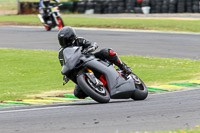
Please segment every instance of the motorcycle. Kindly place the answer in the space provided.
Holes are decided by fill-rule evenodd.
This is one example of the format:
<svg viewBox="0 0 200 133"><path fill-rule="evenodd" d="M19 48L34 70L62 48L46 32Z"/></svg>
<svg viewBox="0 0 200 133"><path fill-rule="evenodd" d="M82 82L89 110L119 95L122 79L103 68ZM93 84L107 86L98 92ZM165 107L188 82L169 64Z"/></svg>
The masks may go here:
<svg viewBox="0 0 200 133"><path fill-rule="evenodd" d="M142 100L146 99L148 95L148 91L147 88L142 80L137 76L133 73L132 73L128 75L124 74L121 70L115 68L112 63L97 58L91 53L86 50L84 50L80 47L68 47L63 50L63 54L64 64L62 68L62 72L61 73L78 85L84 93L90 97L94 100L100 103L107 103L112 99L127 99L131 98L134 100Z"/></svg>
<svg viewBox="0 0 200 133"><path fill-rule="evenodd" d="M52 7L44 8L44 12L43 14L45 15L38 14L38 16L40 20L44 26L47 31L49 31L53 28L57 26L58 26L59 30L60 29L64 27L64 23L60 15L60 13L58 7L59 6L60 6L59 4L58 6Z"/></svg>

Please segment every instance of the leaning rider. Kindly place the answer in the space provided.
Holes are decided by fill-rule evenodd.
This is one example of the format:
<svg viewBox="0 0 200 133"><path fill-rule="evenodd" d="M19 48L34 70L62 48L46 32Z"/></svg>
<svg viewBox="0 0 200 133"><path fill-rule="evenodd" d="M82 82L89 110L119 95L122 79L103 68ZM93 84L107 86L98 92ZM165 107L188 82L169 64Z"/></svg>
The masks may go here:
<svg viewBox="0 0 200 133"><path fill-rule="evenodd" d="M88 52L94 52L98 47L97 43L95 42L91 42L81 37L77 37L76 34L75 30L71 27L67 26L65 27L63 27L58 33L58 37L59 43L61 47L59 51L59 55L58 55L61 66L63 66L63 50L68 47L73 46L81 46L84 48L82 49L87 49ZM98 52L94 53L94 56L98 58L103 60L107 60L112 63L113 63L121 69L126 74L130 74L132 70L129 67L128 68L126 64L121 61L117 55L116 51L115 53L110 47L109 49L105 48L106 49L103 49ZM80 88L76 85L74 92L75 96L79 97L78 98L82 97L86 97L83 93L82 95L80 94L84 92L81 92ZM64 80L68 80L67 79L64 75Z"/></svg>
<svg viewBox="0 0 200 133"><path fill-rule="evenodd" d="M47 16L47 14L46 9L50 7L49 6L51 0L40 0L39 4L39 8L40 14L42 14L43 17ZM60 3L59 2L59 0L52 0L57 3L56 4Z"/></svg>

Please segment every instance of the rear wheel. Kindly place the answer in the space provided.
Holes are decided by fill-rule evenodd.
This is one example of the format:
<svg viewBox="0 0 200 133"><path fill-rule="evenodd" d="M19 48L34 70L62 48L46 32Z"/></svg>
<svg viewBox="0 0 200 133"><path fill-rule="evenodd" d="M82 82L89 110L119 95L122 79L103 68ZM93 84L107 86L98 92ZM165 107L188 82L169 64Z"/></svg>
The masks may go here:
<svg viewBox="0 0 200 133"><path fill-rule="evenodd" d="M77 79L78 84L84 92L85 93L89 96L96 101L100 103L108 103L110 99L110 95L106 88L103 86L97 86L94 84L92 82L85 74L81 74Z"/></svg>
<svg viewBox="0 0 200 133"><path fill-rule="evenodd" d="M45 29L48 31L52 30L51 29L51 27L49 26L45 26Z"/></svg>
<svg viewBox="0 0 200 133"><path fill-rule="evenodd" d="M61 17L57 17L57 19L59 23L58 25L57 25L59 29L62 29L64 27L64 23Z"/></svg>
<svg viewBox="0 0 200 133"><path fill-rule="evenodd" d="M135 79L135 85L136 89L134 93L131 98L135 100L142 100L146 99L148 95L148 91L146 85L144 83L137 75L134 74L130 75L134 77L132 78Z"/></svg>

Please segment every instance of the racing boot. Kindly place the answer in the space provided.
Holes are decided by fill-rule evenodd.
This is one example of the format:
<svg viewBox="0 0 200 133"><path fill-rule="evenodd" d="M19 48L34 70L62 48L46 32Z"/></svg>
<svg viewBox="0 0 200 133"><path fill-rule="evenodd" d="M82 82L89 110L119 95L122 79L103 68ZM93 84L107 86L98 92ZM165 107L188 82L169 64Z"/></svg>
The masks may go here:
<svg viewBox="0 0 200 133"><path fill-rule="evenodd" d="M111 62L115 64L115 65L119 67L119 69L121 69L124 73L124 74L128 75L131 74L132 71L130 67L129 67L124 63L120 60L116 52L115 53L112 49L108 49L109 56L106 58Z"/></svg>
<svg viewBox="0 0 200 133"><path fill-rule="evenodd" d="M120 69L126 74L128 75L132 73L132 69L129 67L123 62L119 59L118 60L116 63L113 63L119 67L119 69Z"/></svg>

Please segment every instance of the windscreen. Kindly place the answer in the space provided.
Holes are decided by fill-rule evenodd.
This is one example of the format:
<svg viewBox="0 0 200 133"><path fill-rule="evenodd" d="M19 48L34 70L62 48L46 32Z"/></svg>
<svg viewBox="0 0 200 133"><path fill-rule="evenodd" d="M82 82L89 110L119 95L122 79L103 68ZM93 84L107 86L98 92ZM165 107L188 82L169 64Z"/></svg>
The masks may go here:
<svg viewBox="0 0 200 133"><path fill-rule="evenodd" d="M69 48L65 48L63 51L64 65L68 69L70 70L74 68L77 63L79 63L79 59L81 55L81 48L77 47L67 47Z"/></svg>
<svg viewBox="0 0 200 133"><path fill-rule="evenodd" d="M66 74L76 66L76 64L80 63L79 62L79 59L81 55L81 48L77 47L67 47L69 48L65 48L63 51L64 64L63 66L62 73L65 74Z"/></svg>

